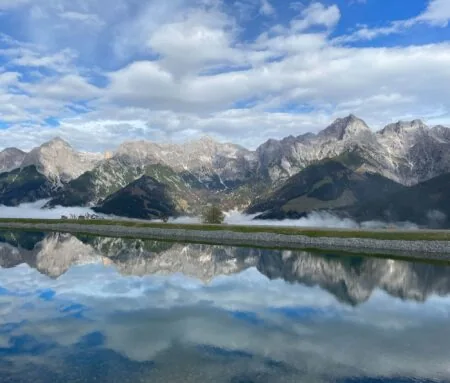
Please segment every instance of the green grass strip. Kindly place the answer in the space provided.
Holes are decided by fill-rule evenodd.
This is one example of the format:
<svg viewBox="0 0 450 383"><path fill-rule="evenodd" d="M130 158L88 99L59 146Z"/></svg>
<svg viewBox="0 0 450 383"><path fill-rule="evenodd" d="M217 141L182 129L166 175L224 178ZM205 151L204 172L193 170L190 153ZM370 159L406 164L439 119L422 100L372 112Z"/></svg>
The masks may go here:
<svg viewBox="0 0 450 383"><path fill-rule="evenodd" d="M421 230L407 231L382 229L378 230L333 229L306 228L271 226L256 226L234 225L225 224L221 225L193 224L160 223L123 220L70 220L48 219L6 219L4 218L0 220L0 226L4 228L8 228L8 224L12 223L33 224L37 225L42 224L65 224L119 226L123 227L176 229L193 230L212 231L225 230L233 232L250 233L271 233L289 235L302 235L312 237L364 238L386 240L423 241L450 241L450 231L442 230Z"/></svg>

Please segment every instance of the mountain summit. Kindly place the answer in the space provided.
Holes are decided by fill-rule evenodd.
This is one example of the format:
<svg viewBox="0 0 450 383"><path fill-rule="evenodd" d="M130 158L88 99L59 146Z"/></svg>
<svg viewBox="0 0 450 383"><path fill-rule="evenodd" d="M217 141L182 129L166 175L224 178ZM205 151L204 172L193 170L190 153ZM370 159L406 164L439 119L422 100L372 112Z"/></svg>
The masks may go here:
<svg viewBox="0 0 450 383"><path fill-rule="evenodd" d="M335 120L332 124L318 134L318 137L325 138L334 138L337 140L345 140L360 134L371 134L371 130L368 126L362 119L358 118L352 114L344 118L339 118Z"/></svg>
<svg viewBox="0 0 450 383"><path fill-rule="evenodd" d="M7 172L15 169L21 166L23 161L26 156L26 153L16 148L7 148L0 152L0 173Z"/></svg>
<svg viewBox="0 0 450 383"><path fill-rule="evenodd" d="M292 135L280 140L270 139L253 151L231 143L220 143L209 137L180 144L170 143L156 143L142 140L123 143L115 152L108 156L78 152L65 141L58 137L34 149L28 154L10 148L3 152L4 160L0 165L9 170L15 166L28 171L5 173L2 178L3 188L0 192L0 201L13 205L53 196L48 206L104 206L106 200L115 210L118 200L136 204L135 191L142 195L152 188L140 187L150 179L166 188L178 214L195 213L207 202L222 203L227 209L248 207L261 197L266 197L267 205L285 209L290 200L290 194L299 192L298 185L302 185L303 194L295 195L295 211L304 211L298 199L311 201L311 196L320 196L314 206L328 206L332 200L335 206L346 206L357 201L361 203L372 198L371 189L383 190L382 185L412 186L450 172L450 129L441 126L429 128L420 120L390 124L376 133L361 119L353 115L338 119L317 134ZM330 159L340 161L348 170L324 164L322 177L311 184L309 175L320 162ZM141 206L155 207L156 200L150 195L140 200ZM286 203L279 206L271 202L271 196L282 196ZM41 185L38 193L32 185ZM141 184L132 184L142 177ZM134 186L119 193L130 184ZM302 176L298 174L308 168Z"/></svg>
<svg viewBox="0 0 450 383"><path fill-rule="evenodd" d="M97 154L78 152L71 147L69 143L59 137L56 137L51 140L32 150L26 155L21 164L22 168L34 165L37 170L50 179L57 183L69 181L80 176L88 170L92 170L102 157L101 155Z"/></svg>

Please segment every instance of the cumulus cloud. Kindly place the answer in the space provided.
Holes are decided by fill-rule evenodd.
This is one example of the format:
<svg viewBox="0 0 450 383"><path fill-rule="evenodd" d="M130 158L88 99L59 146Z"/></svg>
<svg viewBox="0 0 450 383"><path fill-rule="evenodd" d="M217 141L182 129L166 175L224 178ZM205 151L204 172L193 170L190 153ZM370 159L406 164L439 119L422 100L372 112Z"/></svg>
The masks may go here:
<svg viewBox="0 0 450 383"><path fill-rule="evenodd" d="M6 59L1 75L5 82L0 81L0 111L4 122L10 125L8 132L0 132L6 146L20 146L22 142L38 144L50 135L84 137L84 143L76 137L76 144L90 150L110 149L132 134L138 139L167 140L182 140L207 133L226 141L236 141L253 148L270 137L279 138L324 128L332 119L350 113L360 115L376 128L395 119L418 117L440 123L448 123L450 94L445 79L450 78L450 48L447 42L420 45L385 47L352 47L352 41L371 40L378 36L396 33L420 22L437 29L447 24L446 1L434 0L417 16L409 20L398 20L379 28L365 26L348 36L334 36L344 10L333 4L311 3L296 7L285 21L278 17L263 18L270 24L259 30L247 30L243 16L222 1L180 0L165 2L150 0L131 2L126 0L79 2L60 0L57 4L37 0L22 3L21 7L11 10L11 2L6 2L11 12L31 11L18 18L18 28L26 28L21 36L31 34L26 41L19 41L2 34L0 56ZM270 1L239 1L240 7L269 15L273 10ZM45 123L50 117L60 123L56 128Z"/></svg>
<svg viewBox="0 0 450 383"><path fill-rule="evenodd" d="M420 22L427 22L431 24L444 27L448 25L450 18L450 5L449 1L445 0L430 0L427 8L424 12L414 19L415 21Z"/></svg>
<svg viewBox="0 0 450 383"><path fill-rule="evenodd" d="M57 72L69 72L74 68L71 68L72 61L77 57L76 53L70 49L66 49L54 53L42 54L37 47L32 48L19 45L6 48L0 50L0 56L5 56L8 60L6 67L13 67L42 68L53 70Z"/></svg>
<svg viewBox="0 0 450 383"><path fill-rule="evenodd" d="M323 26L327 28L331 28L335 26L338 22L340 18L340 10L336 5L326 6L321 3L317 2L313 2L307 7L302 10L301 14L302 18L300 20L296 20L292 21L293 30L297 31L301 31L313 26Z"/></svg>
<svg viewBox="0 0 450 383"><path fill-rule="evenodd" d="M100 92L98 88L88 83L86 79L78 75L70 74L64 76L55 78L48 78L42 81L38 84L34 84L26 86L22 86L22 88L27 90L30 94L49 99L53 99L59 101L68 101L72 102L82 100L88 100L96 97Z"/></svg>

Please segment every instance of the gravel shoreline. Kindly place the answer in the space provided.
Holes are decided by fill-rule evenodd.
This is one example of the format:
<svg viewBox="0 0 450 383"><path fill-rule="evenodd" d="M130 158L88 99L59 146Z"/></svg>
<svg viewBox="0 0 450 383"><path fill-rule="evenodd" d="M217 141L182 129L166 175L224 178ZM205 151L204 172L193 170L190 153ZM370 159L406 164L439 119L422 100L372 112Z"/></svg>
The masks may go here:
<svg viewBox="0 0 450 383"><path fill-rule="evenodd" d="M419 241L385 240L361 238L323 237L310 237L302 235L287 235L263 232L251 233L234 232L225 230L205 231L186 229L174 229L144 228L114 225L65 224L23 223L0 223L0 228L9 229L52 231L95 234L102 236L127 236L152 239L157 239L184 242L199 242L212 244L239 245L289 249L312 249L335 250L387 255L391 254L413 258L450 261L450 241Z"/></svg>

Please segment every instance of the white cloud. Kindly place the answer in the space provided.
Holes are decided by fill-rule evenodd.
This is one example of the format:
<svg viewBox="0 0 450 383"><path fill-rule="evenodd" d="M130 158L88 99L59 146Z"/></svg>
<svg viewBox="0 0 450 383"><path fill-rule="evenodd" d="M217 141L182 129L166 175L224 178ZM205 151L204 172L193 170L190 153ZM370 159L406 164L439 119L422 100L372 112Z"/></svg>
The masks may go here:
<svg viewBox="0 0 450 383"><path fill-rule="evenodd" d="M308 7L304 8L301 12L301 19L292 21L292 26L295 31L301 31L306 29L312 26L323 26L327 28L331 28L335 26L339 21L341 16L339 8L336 5L326 6L321 3L317 2L312 2Z"/></svg>
<svg viewBox="0 0 450 383"><path fill-rule="evenodd" d="M64 72L69 70L68 68L71 62L75 59L76 55L68 49L54 54L44 55L28 50L22 49L24 50L11 50L4 53L11 57L11 61L9 61L8 66L37 67L51 69L60 72Z"/></svg>
<svg viewBox="0 0 450 383"><path fill-rule="evenodd" d="M65 20L82 23L95 26L100 27L104 25L104 23L97 15L89 13L85 13L72 11L67 11L59 14L60 17Z"/></svg>
<svg viewBox="0 0 450 383"><path fill-rule="evenodd" d="M77 53L68 47L56 52L48 52L44 47L34 44L20 42L9 37L9 36L0 34L0 57L4 57L7 60L5 64L6 67L13 67L36 68L49 70L57 72L68 72L74 70L73 62L77 57Z"/></svg>
<svg viewBox="0 0 450 383"><path fill-rule="evenodd" d="M88 83L85 78L74 74L69 74L61 77L51 78L46 78L37 84L22 85L22 89L26 90L26 91L39 97L43 97L60 101L75 101L79 100L92 99L100 94L100 90L96 87Z"/></svg>
<svg viewBox="0 0 450 383"><path fill-rule="evenodd" d="M268 16L274 15L275 14L275 10L269 0L261 0L260 11L261 14Z"/></svg>
<svg viewBox="0 0 450 383"><path fill-rule="evenodd" d="M430 0L427 9L422 14L415 18L416 21L421 22L426 22L435 25L443 27L447 26L450 20L450 2L447 0Z"/></svg>
<svg viewBox="0 0 450 383"><path fill-rule="evenodd" d="M402 23L397 22L385 27L375 28L371 28L364 26L356 31L349 35L343 35L335 38L335 43L349 43L362 40L372 40L380 36L387 36L392 34L401 32L404 28Z"/></svg>
<svg viewBox="0 0 450 383"><path fill-rule="evenodd" d="M438 26L445 25L447 2L435 0L418 16L410 20L401 20L377 29L362 27L350 36L331 38L341 17L341 11L336 5L313 2L308 5L296 5L294 17L278 25L269 25L262 34L241 40L247 25L220 1L187 0L130 2L126 0L67 1L47 2L36 0L28 4L34 8L34 18L27 13L23 19L23 35L30 34L29 43L18 42L2 34L0 45L0 57L6 62L0 73L0 110L3 120L14 125L7 132L0 131L4 144L17 146L41 143L44 138L58 134L67 138L77 146L97 150L114 147L124 138L173 139L179 141L206 133L212 134L223 140L235 141L253 148L269 137L279 138L291 134L295 135L324 128L332 119L350 112L359 115L376 129L393 120L411 116L446 123L450 122L450 90L445 85L450 78L450 46L444 42L426 45L362 48L341 45L356 40L368 40L404 30L408 25L421 22ZM250 0L238 2L253 15L272 5L270 1ZM55 116L62 123L58 128L45 127L44 119ZM264 19L267 23L281 20L278 16ZM73 110L82 110L80 116Z"/></svg>
<svg viewBox="0 0 450 383"><path fill-rule="evenodd" d="M22 43L2 34L0 38L2 45L0 52L0 57L5 59L4 71L0 73L0 109L2 113L2 120L6 122L22 122L40 124L48 117L55 116L62 118L72 114L66 110L67 106L78 100L92 99L101 92L98 88L89 83L88 79L79 74L84 69L76 67L74 63L77 57L77 53L68 48L55 52L49 52L41 46L30 43ZM15 127L19 132L22 128L16 125ZM9 129L6 133L14 134ZM28 141L28 137L24 137L24 141Z"/></svg>
<svg viewBox="0 0 450 383"><path fill-rule="evenodd" d="M0 88L18 84L19 83L20 73L16 72L0 72Z"/></svg>
<svg viewBox="0 0 450 383"><path fill-rule="evenodd" d="M161 1L153 0L148 0L140 2L139 10L134 10L136 16L132 17L126 17L130 9L126 2L117 8L122 14L122 19L113 27L114 35L114 39L112 42L114 52L118 57L126 60L136 52L143 52L148 51L148 41L150 36L159 28L167 24L175 21L174 17L182 16L184 12L190 9L186 0Z"/></svg>
<svg viewBox="0 0 450 383"><path fill-rule="evenodd" d="M228 17L222 13L214 11L196 11L187 12L180 20L163 25L153 32L147 42L149 49L163 56L159 63L172 73L176 75L195 72L213 65L231 65L238 62L240 52L233 48L233 34L228 28L232 28L232 24Z"/></svg>

